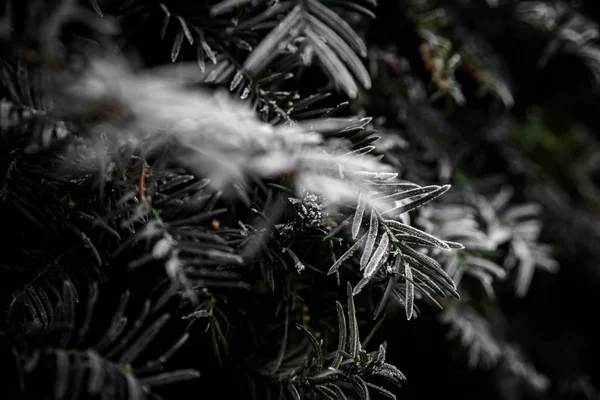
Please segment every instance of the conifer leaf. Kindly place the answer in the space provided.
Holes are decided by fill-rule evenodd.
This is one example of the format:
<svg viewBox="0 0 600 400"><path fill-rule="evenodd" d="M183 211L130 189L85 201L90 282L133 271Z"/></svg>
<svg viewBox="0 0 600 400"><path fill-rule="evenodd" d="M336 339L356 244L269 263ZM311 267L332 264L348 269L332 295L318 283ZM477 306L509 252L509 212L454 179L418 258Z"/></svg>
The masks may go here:
<svg viewBox="0 0 600 400"><path fill-rule="evenodd" d="M89 350L86 352L89 363L89 376L87 384L87 392L92 395L96 395L100 392L104 385L105 377L104 367L103 362L99 355L93 350Z"/></svg>
<svg viewBox="0 0 600 400"><path fill-rule="evenodd" d="M182 30L190 45L194 44L194 40L191 32L186 22L181 16L177 16L178 19L182 28Z"/></svg>
<svg viewBox="0 0 600 400"><path fill-rule="evenodd" d="M294 103L294 105L291 111L292 114L299 112L306 108L311 106L320 101L326 98L331 96L331 92L312 94Z"/></svg>
<svg viewBox="0 0 600 400"><path fill-rule="evenodd" d="M230 91L234 91L240 84L243 80L244 76L243 75L239 70L234 76L230 84Z"/></svg>
<svg viewBox="0 0 600 400"><path fill-rule="evenodd" d="M359 195L357 206L352 225L352 239L356 239L360 230L367 202L366 196L362 191Z"/></svg>
<svg viewBox="0 0 600 400"><path fill-rule="evenodd" d="M427 203L432 200L441 195L450 189L451 185L445 185L415 200L401 206L383 212L382 215L388 214L392 212L399 215L409 212Z"/></svg>
<svg viewBox="0 0 600 400"><path fill-rule="evenodd" d="M204 60L204 52L200 43L197 43L196 47L197 55L197 62L201 72L204 76L204 74L206 70L206 64Z"/></svg>
<svg viewBox="0 0 600 400"><path fill-rule="evenodd" d="M337 397L335 392L330 388L324 385L319 385L315 386L315 388L324 399L329 400L337 400Z"/></svg>
<svg viewBox="0 0 600 400"><path fill-rule="evenodd" d="M351 378L351 383L354 389L361 399L362 400L370 400L370 395L368 387L366 383L360 376L356 375Z"/></svg>
<svg viewBox="0 0 600 400"><path fill-rule="evenodd" d="M184 34L183 30L178 30L175 37L171 51L171 61L174 62L176 61L180 53L184 38Z"/></svg>
<svg viewBox="0 0 600 400"><path fill-rule="evenodd" d="M408 263L404 263L404 274L406 278L406 287L405 296L406 302L405 307L407 320L410 320L413 314L414 308L414 285L412 281L413 277L410 265Z"/></svg>
<svg viewBox="0 0 600 400"><path fill-rule="evenodd" d="M215 16L220 15L230 11L235 8L245 5L252 2L254 0L224 0L212 6L210 10L210 15Z"/></svg>
<svg viewBox="0 0 600 400"><path fill-rule="evenodd" d="M361 57L366 57L367 53L365 43L351 27L349 24L333 11L317 0L307 0L307 4L312 14L318 17L328 26L335 31L348 43L355 49Z"/></svg>
<svg viewBox="0 0 600 400"><path fill-rule="evenodd" d="M357 241L331 266L327 274L330 275L338 271L339 267L355 253L363 244L367 238L367 234L365 234Z"/></svg>
<svg viewBox="0 0 600 400"><path fill-rule="evenodd" d="M330 368L327 369L316 374L309 378L309 382L314 384L319 383L323 383L328 382L340 377L340 375L344 375L342 371Z"/></svg>
<svg viewBox="0 0 600 400"><path fill-rule="evenodd" d="M164 17L160 32L160 35L161 39L164 39L167 31L168 26L170 22L171 16L171 14L167 7L162 3L160 3L160 7L162 8L165 13L165 17Z"/></svg>
<svg viewBox="0 0 600 400"><path fill-rule="evenodd" d="M278 48L284 45L289 38L289 33L298 26L301 20L301 10L300 6L296 6L280 23L277 27L270 32L260 43L248 57L243 64L243 68L251 74L257 74L277 52Z"/></svg>
<svg viewBox="0 0 600 400"><path fill-rule="evenodd" d="M348 10L352 10L369 18L375 20L376 16L374 12L363 6L354 2L343 0L329 0L328 3L334 4L338 6L347 8ZM366 1L370 3L372 2Z"/></svg>
<svg viewBox="0 0 600 400"><path fill-rule="evenodd" d="M492 261L480 257L472 256L467 256L463 259L465 263L471 266L480 268L493 275L499 279L504 279L506 276L506 271L500 266Z"/></svg>
<svg viewBox="0 0 600 400"><path fill-rule="evenodd" d="M366 278L370 278L377 272L378 268L381 264L382 260L384 260L384 256L387 254L389 242L389 238L388 233L384 232L378 245L377 249L376 249L364 270L363 276Z"/></svg>
<svg viewBox="0 0 600 400"><path fill-rule="evenodd" d="M413 197L417 197L422 195L430 193L440 188L439 186L433 185L432 186L418 187L403 191L403 189L395 193L390 194L382 197L376 198L378 200L383 199L394 200L396 201L408 199Z"/></svg>
<svg viewBox="0 0 600 400"><path fill-rule="evenodd" d="M421 283L420 285L424 285L431 290L444 299L446 296L445 292L426 274L422 272L419 269L415 268L411 270L413 274Z"/></svg>
<svg viewBox="0 0 600 400"><path fill-rule="evenodd" d="M356 55L356 54L338 34L314 16L310 15L309 17L309 21L314 28L316 33L323 37L327 42L331 49L335 50L340 59L344 61L349 68L358 79L361 84L368 90L371 86L371 77L361 61Z"/></svg>
<svg viewBox="0 0 600 400"><path fill-rule="evenodd" d="M296 272L300 273L306 268L299 258L291 249L285 247L284 251L288 254L289 254L292 259L294 263L294 268L298 271Z"/></svg>
<svg viewBox="0 0 600 400"><path fill-rule="evenodd" d="M182 348L189 338L189 332L188 334L187 332L182 335L180 339L162 354L157 360L158 363L163 364L169 360L178 350ZM154 361L150 362L154 364Z"/></svg>
<svg viewBox="0 0 600 400"><path fill-rule="evenodd" d="M215 52L213 50L206 40L203 35L200 34L199 38L199 42L201 47L203 51L210 60L214 66L217 64L217 60Z"/></svg>
<svg viewBox="0 0 600 400"><path fill-rule="evenodd" d="M140 330L144 324L147 318L151 312L151 302L148 298L144 303L141 310L132 327L127 332L119 341L116 346L106 353L107 357L113 357L117 354L123 350L129 345L132 338L137 335Z"/></svg>
<svg viewBox="0 0 600 400"><path fill-rule="evenodd" d="M363 340L362 345L363 348L366 348L379 329L383 323L385 319L385 315L384 313L377 321L365 339Z"/></svg>
<svg viewBox="0 0 600 400"><path fill-rule="evenodd" d="M336 399L337 400L347 400L347 398L345 394L341 388L337 385L332 383L333 384L327 384L327 387L331 388L335 393Z"/></svg>
<svg viewBox="0 0 600 400"><path fill-rule="evenodd" d="M62 349L55 349L56 369L55 397L55 398L60 399L64 398L68 389L69 380L70 374L69 357L67 353Z"/></svg>
<svg viewBox="0 0 600 400"><path fill-rule="evenodd" d="M280 1L273 4L268 7L262 12L255 16L242 21L231 29L235 32L236 31L255 28L256 27L267 20L295 6L297 2L287 0L289 1Z"/></svg>
<svg viewBox="0 0 600 400"><path fill-rule="evenodd" d="M312 345L315 352L317 363L317 371L322 371L324 364L324 354L322 344L315 338L313 334L301 325L296 323L297 330L298 329L305 333L309 339Z"/></svg>
<svg viewBox="0 0 600 400"><path fill-rule="evenodd" d="M103 17L103 14L101 10L97 1L98 0L89 0L91 6L96 13L101 17Z"/></svg>
<svg viewBox="0 0 600 400"><path fill-rule="evenodd" d="M400 270L402 266L402 257L397 255L394 260L394 262L392 274L388 280L384 293L379 302L374 313L374 319L378 318L381 314L387 304L390 297L400 277Z"/></svg>
<svg viewBox="0 0 600 400"><path fill-rule="evenodd" d="M437 284L455 297L459 299L460 297L456 289L456 286L452 280L436 261L425 255L416 251L409 247L399 243L399 245L405 254L404 257L411 265L415 271L420 270L430 278Z"/></svg>
<svg viewBox="0 0 600 400"><path fill-rule="evenodd" d="M295 383L291 383L285 386L291 395L293 400L302 400L302 399L298 390L294 384Z"/></svg>
<svg viewBox="0 0 600 400"><path fill-rule="evenodd" d="M393 230L408 234L434 246L447 251L451 250L450 246L446 243L429 234L411 226L402 223L394 220L386 220L385 223Z"/></svg>
<svg viewBox="0 0 600 400"><path fill-rule="evenodd" d="M214 353L220 365L223 361L219 344L220 343L223 349L226 354L228 353L228 344L226 339L221 329L220 324L216 318L212 318L210 323L211 337L211 344L213 348Z"/></svg>
<svg viewBox="0 0 600 400"><path fill-rule="evenodd" d="M343 358L340 352L345 351L346 347L346 340L348 332L347 329L345 316L343 306L336 300L336 306L338 322L338 354L336 354L335 358L331 365L331 368L338 369L343 361Z"/></svg>
<svg viewBox="0 0 600 400"><path fill-rule="evenodd" d="M190 380L197 379L201 374L200 372L194 369L182 369L178 370L166 372L141 379L141 383L145 385L152 386L161 386L169 384L186 380Z"/></svg>
<svg viewBox="0 0 600 400"><path fill-rule="evenodd" d="M360 293L365 286L369 283L370 279L370 277L363 277L354 287L353 291L353 295L355 296Z"/></svg>
<svg viewBox="0 0 600 400"><path fill-rule="evenodd" d="M421 267L422 272L429 276L435 282L440 285L445 289L449 291L454 295L457 296L455 283L451 279L434 259L416 251L411 254L406 251L405 258L417 269Z"/></svg>
<svg viewBox="0 0 600 400"><path fill-rule="evenodd" d="M38 296L42 303L47 314L49 324L53 323L55 319L54 312L54 308L52 303L44 287L40 285L36 285L36 286L32 288Z"/></svg>
<svg viewBox="0 0 600 400"><path fill-rule="evenodd" d="M310 43L313 47L315 52L325 71L349 97L353 99L357 97L358 93L358 88L354 79L344 64L333 51L326 44L323 39L319 36L310 28L306 28L305 31L306 36Z"/></svg>
<svg viewBox="0 0 600 400"><path fill-rule="evenodd" d="M141 400L145 397L141 388L138 381L129 373L124 373L126 381L128 400Z"/></svg>
<svg viewBox="0 0 600 400"><path fill-rule="evenodd" d="M151 325L143 332L140 336L123 354L120 358L121 363L131 362L137 358L141 352L145 350L151 341L155 338L158 333L170 319L170 315L166 314L163 314Z"/></svg>
<svg viewBox="0 0 600 400"><path fill-rule="evenodd" d="M377 238L379 226L379 220L376 210L372 208L370 216L369 229L367 233L367 240L360 261L360 271L363 271L367 266L371 257Z"/></svg>
<svg viewBox="0 0 600 400"><path fill-rule="evenodd" d="M457 242L449 241L444 241L451 249L455 249L460 250L465 249L465 246L462 244Z"/></svg>
<svg viewBox="0 0 600 400"><path fill-rule="evenodd" d="M26 299L25 297L26 304L35 320L41 321L42 326L48 327L50 322L47 315L46 307L41 300L33 287L29 286L25 292Z"/></svg>
<svg viewBox="0 0 600 400"><path fill-rule="evenodd" d="M350 217L348 217L337 226L330 231L327 235L323 237L322 241L324 242L330 239L345 228L346 226L350 224Z"/></svg>
<svg viewBox="0 0 600 400"><path fill-rule="evenodd" d="M348 313L349 319L348 328L348 352L355 360L360 346L359 338L358 324L354 302L353 293L353 289L349 281L347 284L347 291Z"/></svg>
<svg viewBox="0 0 600 400"><path fill-rule="evenodd" d="M391 194L395 194L399 191L405 191L413 189L417 189L421 187L416 184L408 182L393 182L389 183L377 183L377 188L386 192L391 191Z"/></svg>
<svg viewBox="0 0 600 400"><path fill-rule="evenodd" d="M29 373L33 371L35 369L39 362L41 358L41 353L39 349L34 349L32 353L22 366L24 372Z"/></svg>
<svg viewBox="0 0 600 400"><path fill-rule="evenodd" d="M366 382L367 386L375 390L379 393L388 398L392 400L396 400L397 399L395 395L393 393L386 389L378 385L373 384L369 382Z"/></svg>
<svg viewBox="0 0 600 400"><path fill-rule="evenodd" d="M71 386L68 391L71 391L73 398L80 398L83 390L85 381L87 365L85 364L88 360L84 356L80 356L73 353L70 368L73 374L72 382Z"/></svg>

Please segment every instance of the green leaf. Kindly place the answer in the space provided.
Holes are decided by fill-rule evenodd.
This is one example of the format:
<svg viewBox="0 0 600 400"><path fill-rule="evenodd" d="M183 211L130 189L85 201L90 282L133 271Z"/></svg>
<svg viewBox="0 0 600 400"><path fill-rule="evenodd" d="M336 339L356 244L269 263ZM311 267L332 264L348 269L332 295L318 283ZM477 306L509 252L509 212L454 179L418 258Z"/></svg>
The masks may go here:
<svg viewBox="0 0 600 400"><path fill-rule="evenodd" d="M381 394L388 398L392 400L396 400L396 396L393 393L386 389L378 385L373 384L368 382L366 382L367 386L370 388L374 389Z"/></svg>
<svg viewBox="0 0 600 400"><path fill-rule="evenodd" d="M354 243L355 244L349 248L330 268L327 275L330 275L336 272L342 264L342 263L348 259L360 248L367 238L367 234L364 234L359 240Z"/></svg>
<svg viewBox="0 0 600 400"><path fill-rule="evenodd" d="M293 383L289 383L291 384L286 385L286 388L291 395L293 399L294 400L302 400L302 399L298 390L294 384Z"/></svg>
<svg viewBox="0 0 600 400"><path fill-rule="evenodd" d="M480 257L472 256L468 256L464 258L464 262L470 266L480 268L493 275L499 279L504 279L506 276L506 271L501 267L497 264L489 260Z"/></svg>
<svg viewBox="0 0 600 400"><path fill-rule="evenodd" d="M130 400L141 400L145 398L145 396L138 382L135 377L131 374L126 372L125 376L127 387L127 398Z"/></svg>
<svg viewBox="0 0 600 400"><path fill-rule="evenodd" d="M432 200L441 195L450 189L451 185L444 185L436 190L431 192L426 195L404 205L386 211L381 214L384 215L393 212L399 215L409 212L427 203Z"/></svg>
<svg viewBox="0 0 600 400"><path fill-rule="evenodd" d="M367 239L363 253L360 260L360 271L363 271L367 266L371 257L377 238L379 226L379 219L376 210L372 208L370 216L369 229L367 233Z"/></svg>
<svg viewBox="0 0 600 400"><path fill-rule="evenodd" d="M434 185L430 186L420 187L415 188L411 188L408 190L401 190L395 193L394 193L381 197L375 199L377 200L385 199L397 201L415 197L419 197L426 194L433 192L441 187Z"/></svg>
<svg viewBox="0 0 600 400"><path fill-rule="evenodd" d="M359 233L361 227L364 214L367 202L366 195L361 191L359 194L357 206L352 225L352 239L356 239Z"/></svg>
<svg viewBox="0 0 600 400"><path fill-rule="evenodd" d="M376 15L370 10L354 2L346 0L327 0L327 4L333 4L340 7L346 8L349 10L354 11L374 20L376 19Z"/></svg>
<svg viewBox="0 0 600 400"><path fill-rule="evenodd" d="M141 379L141 383L148 386L153 387L166 385L187 380L191 380L199 378L201 374L200 372L194 369L182 369L178 370L170 371L154 375Z"/></svg>
<svg viewBox="0 0 600 400"><path fill-rule="evenodd" d="M214 65L218 64L217 63L217 59L215 53L204 37L202 31L194 26L194 28L197 33L199 38L198 43L199 47L198 48L198 55L202 52L209 58Z"/></svg>
<svg viewBox="0 0 600 400"><path fill-rule="evenodd" d="M393 272L387 283L384 293L379 302L374 313L374 319L378 318L381 313L385 307L400 277L400 269L402 265L402 257L398 254L394 260Z"/></svg>
<svg viewBox="0 0 600 400"><path fill-rule="evenodd" d="M366 148L368 145L376 141L381 139L381 136L370 136L366 138L357 142L353 143L353 147ZM372 147L370 146L368 146L368 147Z"/></svg>
<svg viewBox="0 0 600 400"><path fill-rule="evenodd" d="M104 369L104 365L102 360L98 354L93 350L90 349L86 351L87 357L89 361L89 376L87 386L87 392L91 395L95 395L100 393L104 385L105 377Z"/></svg>
<svg viewBox="0 0 600 400"><path fill-rule="evenodd" d="M251 29L255 27L261 23L266 20L270 20L274 16L279 14L296 5L298 3L295 1L281 1L271 6L266 8L266 10L259 14L255 16L240 22L239 24L231 28L230 28L233 32L241 30Z"/></svg>
<svg viewBox="0 0 600 400"><path fill-rule="evenodd" d="M174 62L176 61L180 53L184 38L184 34L183 30L178 30L171 50L171 61Z"/></svg>
<svg viewBox="0 0 600 400"><path fill-rule="evenodd" d="M354 389L361 399L362 400L370 400L370 396L368 387L365 381L359 376L353 376L351 379L351 383Z"/></svg>
<svg viewBox="0 0 600 400"><path fill-rule="evenodd" d="M450 246L443 241L429 234L411 226L402 223L398 221L392 220L386 220L385 223L393 230L401 232L417 238L436 247L440 248L447 251L451 250Z"/></svg>
<svg viewBox="0 0 600 400"><path fill-rule="evenodd" d="M330 239L336 235L336 234L342 230L348 225L350 224L350 217L348 217L337 226L328 233L322 240L324 242Z"/></svg>
<svg viewBox="0 0 600 400"><path fill-rule="evenodd" d="M289 254L292 259L294 263L294 267L298 273L300 273L306 268L297 255L289 248L284 248L283 251L288 254Z"/></svg>
<svg viewBox="0 0 600 400"><path fill-rule="evenodd" d="M404 272L406 279L406 288L405 295L406 301L405 308L407 320L410 320L413 314L414 308L414 285L412 281L413 277L410 265L407 263L405 263L404 268Z"/></svg>
<svg viewBox="0 0 600 400"><path fill-rule="evenodd" d="M324 385L319 385L315 386L315 388L324 399L331 400L337 400L336 392Z"/></svg>
<svg viewBox="0 0 600 400"><path fill-rule="evenodd" d="M371 88L371 79L369 73L366 69L361 61L356 54L338 34L314 16L309 16L309 21L315 30L315 32L324 38L329 45L346 64L363 86L367 89Z"/></svg>
<svg viewBox="0 0 600 400"><path fill-rule="evenodd" d="M247 4L252 2L254 0L225 0L218 3L211 7L210 12L211 15L214 16L220 15L232 10L233 9Z"/></svg>
<svg viewBox="0 0 600 400"><path fill-rule="evenodd" d="M461 298L456 290L456 286L452 280L436 261L429 257L409 247L399 243L399 246L405 254L404 257L416 270L420 269L424 273L432 279L435 283L439 285L455 297Z"/></svg>
<svg viewBox="0 0 600 400"><path fill-rule="evenodd" d="M344 375L342 371L334 369L329 368L325 370L316 374L309 378L310 383L323 383L330 382L334 380L339 377Z"/></svg>
<svg viewBox="0 0 600 400"><path fill-rule="evenodd" d="M355 295L359 294L362 290L370 281L370 277L363 277L355 286L353 290L353 295Z"/></svg>
<svg viewBox="0 0 600 400"><path fill-rule="evenodd" d="M438 295L444 298L446 297L446 295L442 289L426 274L422 272L418 269L414 268L413 270L412 268L413 275L417 278L422 282L422 283L418 286L423 285L432 290Z"/></svg>
<svg viewBox="0 0 600 400"><path fill-rule="evenodd" d="M343 307L340 303L336 301L336 306L338 321L338 353L332 363L331 368L338 369L342 362L343 358L340 352L345 350L346 344L347 330L345 317Z"/></svg>
<svg viewBox="0 0 600 400"><path fill-rule="evenodd" d="M369 343L372 339L383 323L385 319L385 314L378 319L378 320L370 332L362 343L362 348L366 348Z"/></svg>
<svg viewBox="0 0 600 400"><path fill-rule="evenodd" d="M377 271L383 261L385 261L385 257L387 253L389 245L389 236L385 231L382 236L378 246L366 267L365 268L363 275L366 278L372 277Z"/></svg>
<svg viewBox="0 0 600 400"><path fill-rule="evenodd" d="M330 96L332 93L327 92L325 93L320 93L311 95L303 99L296 102L290 112L293 116L297 112L298 112Z"/></svg>
<svg viewBox="0 0 600 400"><path fill-rule="evenodd" d="M326 385L326 386L330 388L335 392L336 398L338 400L347 400L347 398L343 391L342 390L338 385L331 383Z"/></svg>
<svg viewBox="0 0 600 400"><path fill-rule="evenodd" d="M300 6L296 6L281 22L278 26L269 33L254 50L248 57L242 67L252 75L256 74L265 67L270 60L278 54L278 49L285 45L290 39L288 34L297 27L301 21L301 10Z"/></svg>
<svg viewBox="0 0 600 400"><path fill-rule="evenodd" d="M164 10L165 14L165 16L161 27L160 34L161 39L164 39L166 34L167 29L171 18L171 14L167 7L162 3L160 3L160 7Z"/></svg>
<svg viewBox="0 0 600 400"><path fill-rule="evenodd" d="M325 41L310 28L306 28L305 31L306 36L314 50L325 71L336 84L341 89L352 99L356 98L358 94L358 88L354 79L342 61L338 57L334 51L326 45Z"/></svg>
<svg viewBox="0 0 600 400"><path fill-rule="evenodd" d="M358 324L354 302L353 293L353 289L349 281L347 285L348 317L349 315L349 353L355 360L360 346L359 338Z"/></svg>
<svg viewBox="0 0 600 400"><path fill-rule="evenodd" d="M319 18L328 26L335 31L348 43L355 49L361 57L366 57L367 51L365 43L351 27L349 24L333 11L317 0L307 0L306 4L311 12L311 14Z"/></svg>
<svg viewBox="0 0 600 400"><path fill-rule="evenodd" d="M324 354L323 350L322 345L314 336L314 335L300 324L296 324L296 327L307 335L314 349L316 354L317 364L317 371L322 371L324 364Z"/></svg>
<svg viewBox="0 0 600 400"><path fill-rule="evenodd" d="M180 16L177 17L180 23L184 34L190 44L190 45L194 43L194 40L190 30L187 24L184 19Z"/></svg>
<svg viewBox="0 0 600 400"><path fill-rule="evenodd" d="M68 389L69 377L69 372L70 368L69 363L69 356L64 350L60 349L55 349L56 368L55 386L54 387L55 391L54 395L56 399L61 399L65 396Z"/></svg>
<svg viewBox="0 0 600 400"><path fill-rule="evenodd" d="M103 14L101 10L97 1L98 0L89 0L91 6L96 13L101 17L103 17Z"/></svg>

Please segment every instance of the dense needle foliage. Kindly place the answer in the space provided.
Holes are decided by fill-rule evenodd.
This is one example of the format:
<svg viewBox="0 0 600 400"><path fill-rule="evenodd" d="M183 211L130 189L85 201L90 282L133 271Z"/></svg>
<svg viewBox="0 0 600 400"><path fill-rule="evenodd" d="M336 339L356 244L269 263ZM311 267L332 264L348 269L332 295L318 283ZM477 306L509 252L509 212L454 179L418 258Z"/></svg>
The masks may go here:
<svg viewBox="0 0 600 400"><path fill-rule="evenodd" d="M488 0L282 0L5 0L0 8L0 220L4 228L0 258L0 347L2 394L12 399L122 398L361 399L457 398L530 399L597 398L600 379L594 309L600 277L597 271L600 174L597 113L600 78L600 48L597 11L585 2Z"/></svg>

